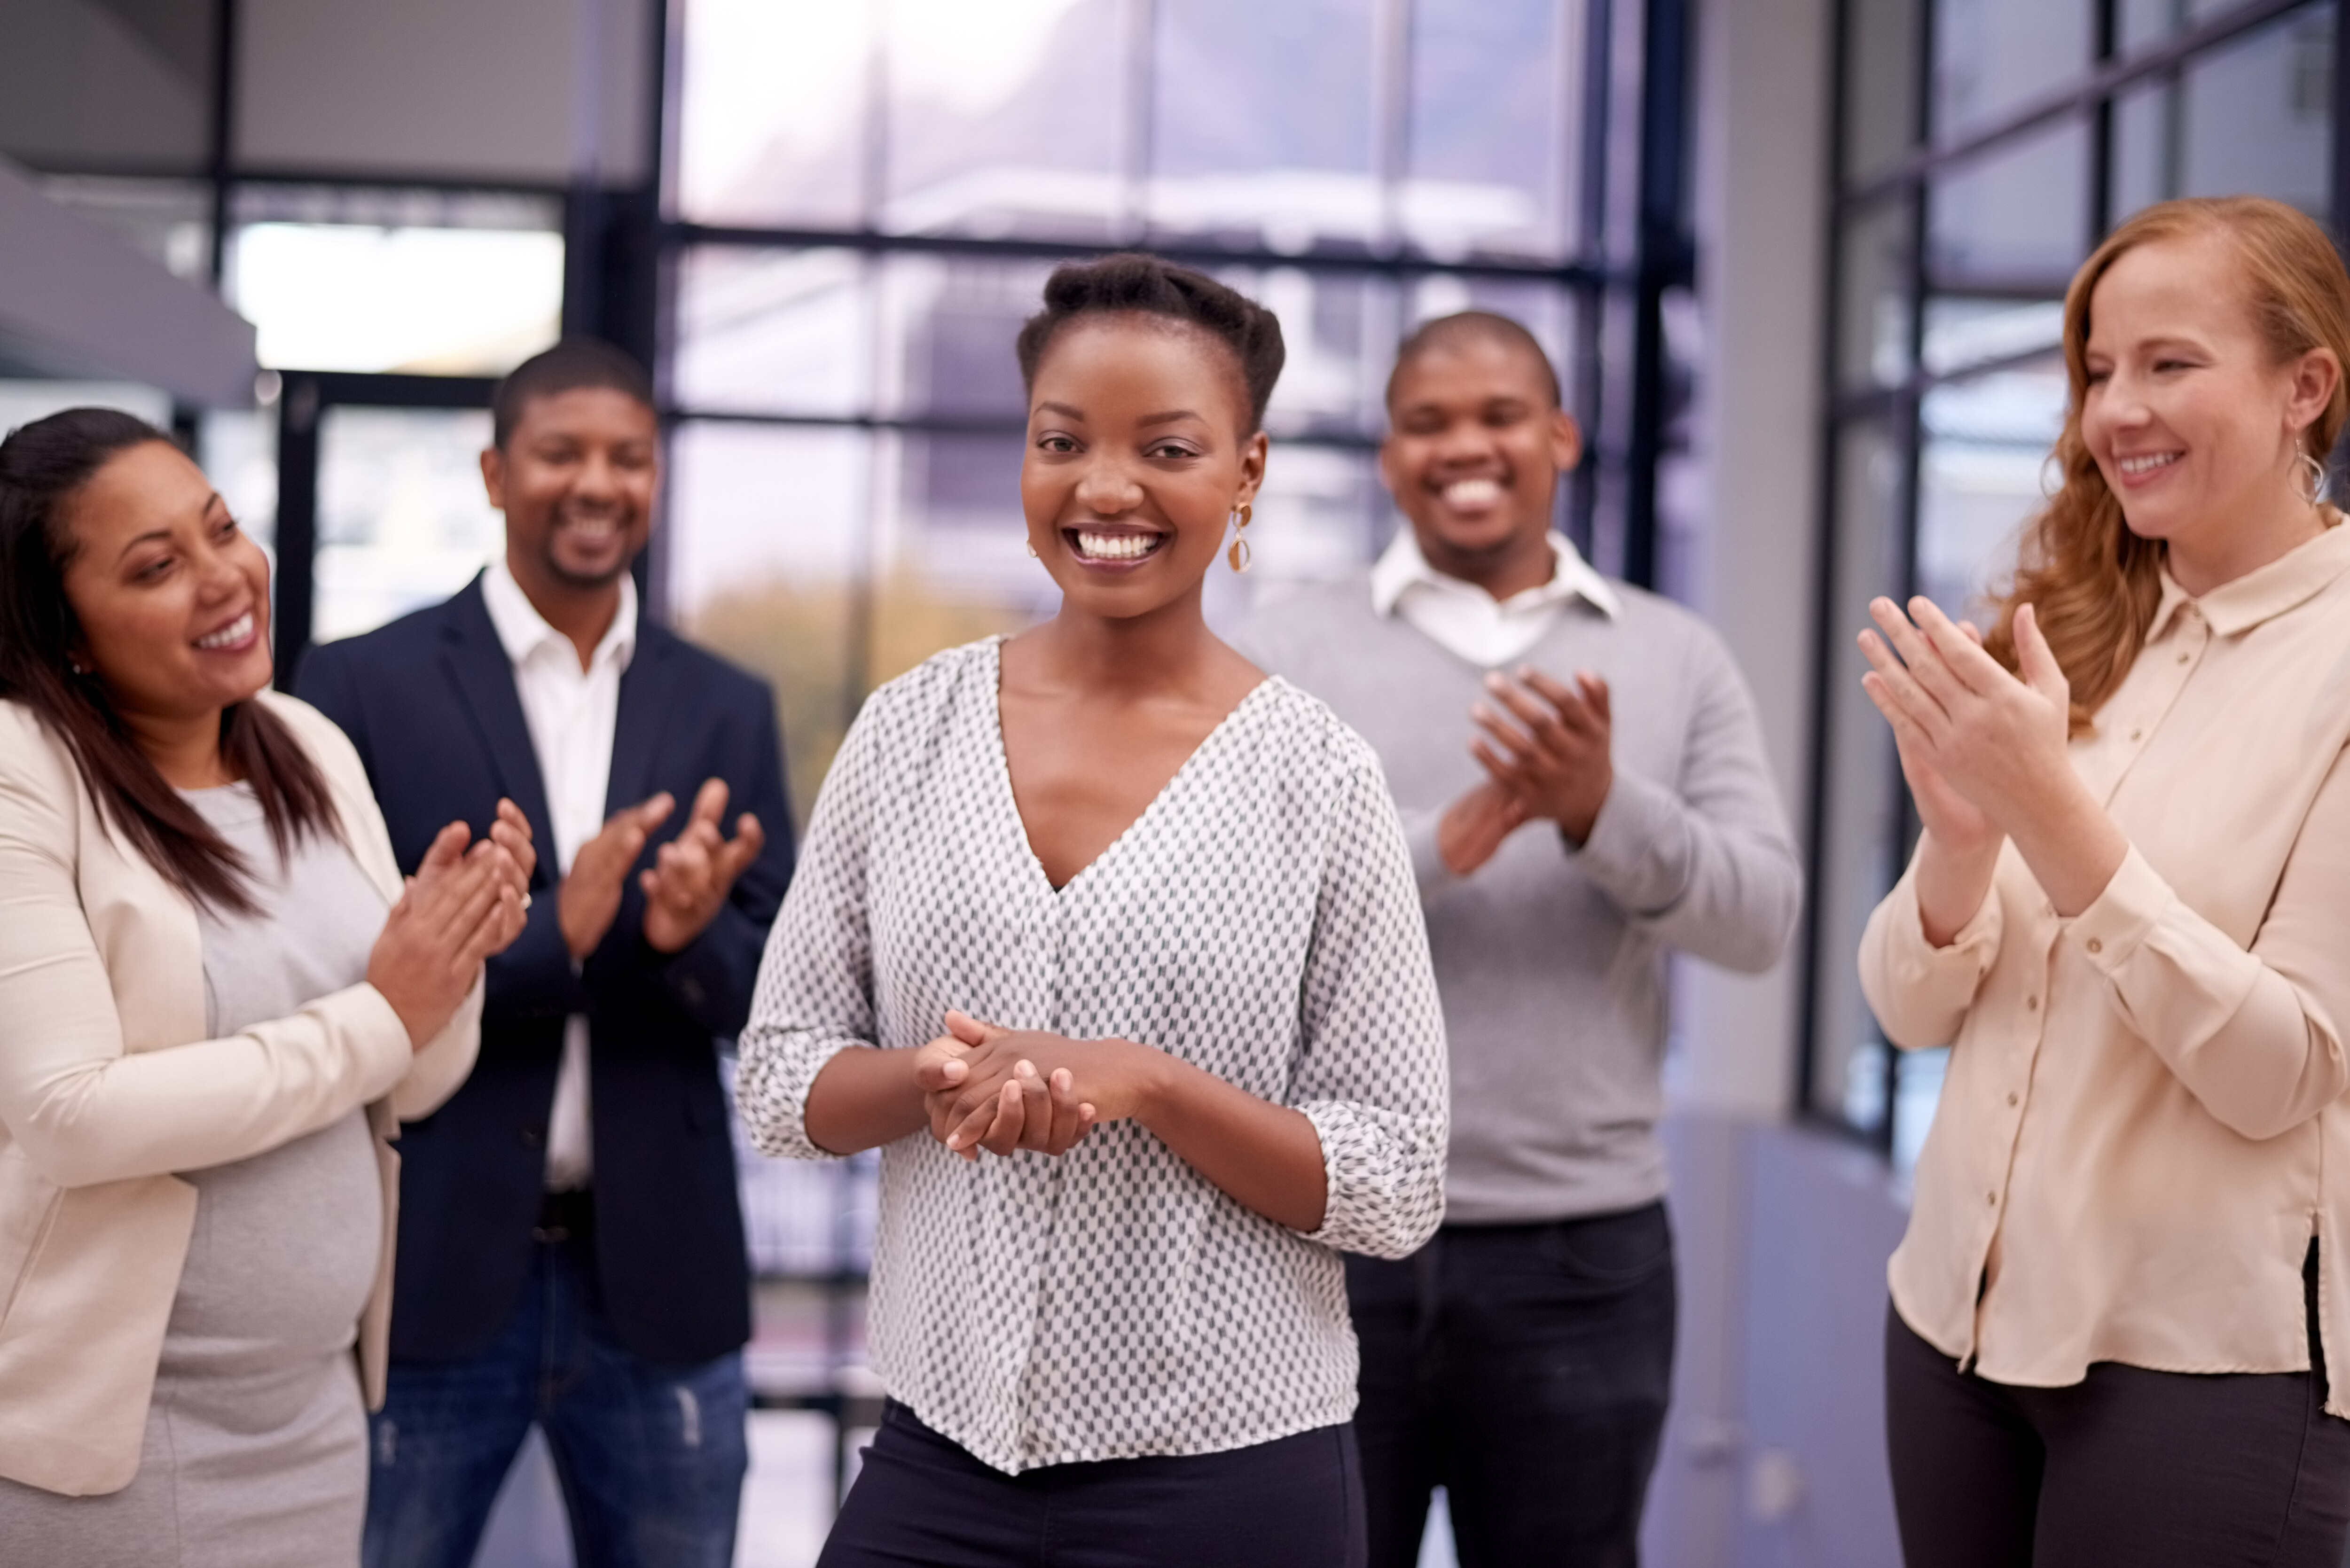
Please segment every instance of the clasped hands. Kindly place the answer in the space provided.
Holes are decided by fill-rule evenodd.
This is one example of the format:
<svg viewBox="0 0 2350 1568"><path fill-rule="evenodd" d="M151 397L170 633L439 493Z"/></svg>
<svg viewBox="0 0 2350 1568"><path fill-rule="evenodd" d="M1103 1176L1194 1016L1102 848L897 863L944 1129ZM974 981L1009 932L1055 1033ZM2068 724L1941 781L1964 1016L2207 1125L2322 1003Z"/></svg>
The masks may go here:
<svg viewBox="0 0 2350 1568"><path fill-rule="evenodd" d="M1059 1156L1076 1145L1099 1123L1137 1116L1149 1091L1149 1071L1160 1054L1135 1043L1116 1039L1077 1040L1044 1032L1006 1030L952 1010L945 1014L946 1033L920 1047L914 1068L933 1137L969 1161L983 1150L1003 1157L1024 1148Z"/></svg>
<svg viewBox="0 0 2350 1568"><path fill-rule="evenodd" d="M1589 670L1577 670L1571 685L1522 664L1512 678L1492 670L1484 679L1490 700L1474 703L1470 715L1481 731L1469 748L1489 776L1448 806L1438 826L1438 852L1455 876L1468 876L1491 858L1509 835L1532 819L1551 820L1572 845L1586 842L1613 784L1610 694L1606 681Z"/></svg>

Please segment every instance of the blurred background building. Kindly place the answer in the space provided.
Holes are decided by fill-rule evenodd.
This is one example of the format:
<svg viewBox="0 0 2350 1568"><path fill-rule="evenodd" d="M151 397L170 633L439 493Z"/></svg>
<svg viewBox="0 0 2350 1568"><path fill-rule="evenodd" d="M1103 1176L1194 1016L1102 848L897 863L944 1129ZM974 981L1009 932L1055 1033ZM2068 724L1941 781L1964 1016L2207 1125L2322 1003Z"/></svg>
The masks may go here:
<svg viewBox="0 0 2350 1568"><path fill-rule="evenodd" d="M1887 737L1860 692L1850 638L1875 592L1924 591L1955 609L1996 578L2034 504L2066 393L2056 342L2064 279L2112 222L2168 195L2253 192L2350 219L2337 6L2329 0L0 0L0 428L80 401L126 406L178 431L276 558L280 665L462 587L497 545L475 470L494 377L567 330L607 336L655 365L669 445L665 515L643 573L653 611L776 682L802 813L864 693L940 648L1024 624L1049 606L1050 586L1022 549L1016 491L1024 409L1010 341L1056 260L1131 244L1203 265L1278 311L1290 345L1252 575L1211 579L1218 620L1365 563L1397 524L1371 463L1390 350L1416 320L1474 304L1517 315L1553 350L1594 444L1559 520L1606 570L1681 597L1723 628L1754 684L1814 877L1799 950L1759 980L1689 968L1678 976L1672 1136L1685 1290L1679 1400L1650 1510L1649 1560L1659 1564L1884 1564L1897 1560L1879 1436L1877 1345L1905 1172L1931 1118L1941 1068L1932 1054L1893 1060L1857 995L1853 946L1914 836ZM860 1350L870 1168L768 1166L745 1153L745 1195L763 1284L744 1564L809 1563L879 1395ZM568 1562L542 1459L517 1467L484 1563Z"/></svg>

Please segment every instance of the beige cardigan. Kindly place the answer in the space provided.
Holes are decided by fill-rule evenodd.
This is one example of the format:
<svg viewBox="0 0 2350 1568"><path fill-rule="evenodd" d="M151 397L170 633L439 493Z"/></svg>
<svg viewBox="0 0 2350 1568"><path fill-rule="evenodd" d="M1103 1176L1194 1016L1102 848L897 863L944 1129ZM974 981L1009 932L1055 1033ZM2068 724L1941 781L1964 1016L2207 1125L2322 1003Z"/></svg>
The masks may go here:
<svg viewBox="0 0 2350 1568"><path fill-rule="evenodd" d="M369 1405L381 1404L396 1231L398 1120L429 1114L463 1082L477 1051L481 983L441 1036L417 1053L385 997L365 983L317 999L297 1014L207 1041L200 929L193 904L109 830L65 747L24 705L0 701L0 1477L72 1496L117 1491L135 1477L161 1345L195 1217L196 1189L172 1173L248 1158L314 1131L364 1105L376 1137L383 1195L383 1252L357 1340ZM260 700L289 726L324 774L356 859L390 900L402 886L386 829L356 753L338 728L305 703L270 692Z"/></svg>

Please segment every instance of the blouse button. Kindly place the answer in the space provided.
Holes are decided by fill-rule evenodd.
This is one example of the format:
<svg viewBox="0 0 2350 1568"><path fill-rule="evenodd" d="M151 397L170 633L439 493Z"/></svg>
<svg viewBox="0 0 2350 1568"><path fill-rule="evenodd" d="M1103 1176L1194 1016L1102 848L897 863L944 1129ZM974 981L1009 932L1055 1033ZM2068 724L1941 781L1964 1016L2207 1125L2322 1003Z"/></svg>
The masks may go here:
<svg viewBox="0 0 2350 1568"><path fill-rule="evenodd" d="M2039 998L2035 995L2027 998L2026 1004L2027 1011L2037 1011L2039 1004Z"/></svg>
<svg viewBox="0 0 2350 1568"><path fill-rule="evenodd" d="M1986 1196L1987 1206L1995 1208L1998 1201L1998 1196L1996 1191L1987 1191Z"/></svg>
<svg viewBox="0 0 2350 1568"><path fill-rule="evenodd" d="M2143 732L2142 729L2134 729L2130 733L2129 739L2134 742L2139 741L2142 737Z"/></svg>
<svg viewBox="0 0 2350 1568"><path fill-rule="evenodd" d="M2009 1092L2006 1096L2006 1104L2012 1107L2016 1106L2019 1103L2019 1096L2013 1092Z"/></svg>
<svg viewBox="0 0 2350 1568"><path fill-rule="evenodd" d="M2085 945L2087 951L2092 954L2096 954L2102 952L2102 943L2100 939L2093 937L2086 940Z"/></svg>
<svg viewBox="0 0 2350 1568"><path fill-rule="evenodd" d="M2177 658L2177 662L2181 665L2185 665L2190 661L2191 654L2186 651L2181 651Z"/></svg>

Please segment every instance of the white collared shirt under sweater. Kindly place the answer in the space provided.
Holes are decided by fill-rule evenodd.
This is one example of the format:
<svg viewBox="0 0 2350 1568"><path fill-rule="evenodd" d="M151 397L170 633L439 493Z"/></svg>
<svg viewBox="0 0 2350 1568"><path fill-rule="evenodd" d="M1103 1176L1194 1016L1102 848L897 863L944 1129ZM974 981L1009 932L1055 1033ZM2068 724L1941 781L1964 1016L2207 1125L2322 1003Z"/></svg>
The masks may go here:
<svg viewBox="0 0 2350 1568"><path fill-rule="evenodd" d="M1000 730L998 641L943 652L874 694L852 728L820 794L791 890L771 934L742 1049L741 1106L755 1143L768 1154L823 1158L803 1123L809 1085L836 1052L858 1044L912 1049L937 1036L951 1007L1011 1028L1142 1041L1307 1117L1321 1141L1329 1193L1322 1229L1304 1235L1243 1208L1135 1121L1105 1124L1060 1158L1032 1151L965 1162L920 1130L884 1147L870 1325L873 1363L893 1397L984 1462L1008 1473L1066 1462L1232 1450L1350 1418L1357 1362L1338 1250L1402 1257L1440 1222L1448 1101L1443 1032L1409 855L1375 755L1320 702L1275 677L1257 686L1207 739L1127 832L1059 890L1048 883L1015 805Z"/></svg>

